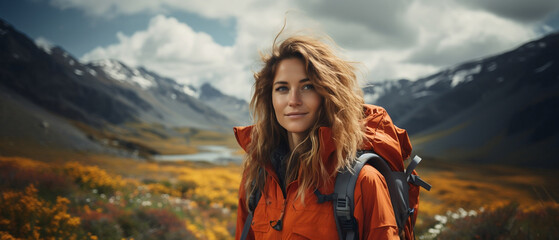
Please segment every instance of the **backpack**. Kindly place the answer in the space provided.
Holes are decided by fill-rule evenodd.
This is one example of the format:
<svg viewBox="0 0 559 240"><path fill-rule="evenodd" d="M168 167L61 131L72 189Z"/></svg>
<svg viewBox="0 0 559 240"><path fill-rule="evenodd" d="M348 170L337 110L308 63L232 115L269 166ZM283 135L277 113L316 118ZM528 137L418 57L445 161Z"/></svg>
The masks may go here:
<svg viewBox="0 0 559 240"><path fill-rule="evenodd" d="M359 173L365 164L369 164L379 171L385 177L394 211L399 233L401 239L414 239L414 235L413 230L417 216L417 212L419 197L419 187L422 187L429 191L431 186L420 178L414 170L421 160L419 156L414 157L404 172L397 171L393 171L387 161L373 152L358 152L359 157L351 172L347 170L339 173L336 178L333 197L334 210L336 223L338 230L339 239L358 239L358 226L353 214L354 192L355 186ZM320 194L316 192L317 196Z"/></svg>

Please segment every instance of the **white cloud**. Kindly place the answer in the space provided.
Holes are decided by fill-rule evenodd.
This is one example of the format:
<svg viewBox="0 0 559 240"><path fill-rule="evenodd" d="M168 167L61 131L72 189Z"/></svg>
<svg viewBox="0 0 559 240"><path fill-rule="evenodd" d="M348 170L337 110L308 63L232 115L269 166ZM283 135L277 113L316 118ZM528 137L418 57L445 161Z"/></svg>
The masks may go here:
<svg viewBox="0 0 559 240"><path fill-rule="evenodd" d="M306 7L319 9L312 13L313 17L324 23L329 34L348 51L353 60L362 61L370 72L365 78L370 81L406 78L413 80L433 73L443 67L447 67L465 61L498 53L512 48L536 37L537 25L531 22L524 23L499 16L488 10L464 5L458 1L435 2L429 1L392 1L372 0L352 1L352 4L343 4L328 0L314 2Z"/></svg>
<svg viewBox="0 0 559 240"><path fill-rule="evenodd" d="M408 45L412 45L415 40L417 33L409 19L405 15L409 6L409 1L401 0L393 0L389 1L381 0L359 0L348 2L333 0L324 0L320 1L311 1L301 3L301 7L309 12L310 16L323 24L325 28L340 44L347 45L352 48L373 49L397 48Z"/></svg>
<svg viewBox="0 0 559 240"><path fill-rule="evenodd" d="M416 3L410 8L408 17L419 20L415 23L420 33L420 38L408 60L411 62L442 67L452 65L462 61L469 60L494 54L507 50L536 37L535 28L502 18L485 11L473 10L458 5L446 4L422 4Z"/></svg>
<svg viewBox="0 0 559 240"><path fill-rule="evenodd" d="M118 43L104 47L98 47L82 57L82 61L90 61L102 59L118 59L131 66L142 66L168 77L181 81L198 85L211 80L215 86L223 86L240 83L246 76L243 61L235 61L232 47L224 47L214 42L208 34L201 32L195 32L191 27L184 23L178 22L175 18L159 15L152 18L147 29L128 36L118 33Z"/></svg>
<svg viewBox="0 0 559 240"><path fill-rule="evenodd" d="M258 70L259 51L269 48L276 33L280 29L286 7L270 7L261 2L253 4L249 1L236 1L233 5L232 1L212 1L202 2L172 1L159 1L157 8L162 9L166 6L173 6L179 9L185 9L209 18L225 19L235 16L237 24L236 28L238 32L234 46L228 47L219 45L207 34L203 32L194 32L188 24L179 22L175 18L159 15L151 19L148 28L128 36L121 33L117 33L118 43L108 46L99 46L83 56L81 60L88 61L106 58L118 59L131 66L144 66L149 69L182 82L198 85L204 82L210 82L224 92L245 99L249 99L253 80L252 76L253 72ZM102 1L100 5L106 5L95 10L82 6L91 15L103 15L102 11L109 8L110 1ZM126 8L127 4L115 3L119 6L113 8L120 11L124 14L133 11ZM81 1L67 0L55 0L71 3L77 8ZM145 5L142 1L138 1L138 5ZM278 6L283 4L270 2ZM105 13L110 15L115 11ZM246 10L242 9L250 5Z"/></svg>
<svg viewBox="0 0 559 240"><path fill-rule="evenodd" d="M252 72L259 69L258 50L268 50L286 17L288 28L285 35L302 30L309 32L328 34L344 49L348 59L363 62L366 80L377 80L407 78L412 80L433 73L438 69L476 58L491 55L510 49L538 36L538 29L549 31L549 27L542 24L545 18L558 10L557 1L537 0L541 5L533 6L522 0L492 2L459 0L448 1L360 0L345 2L330 0L294 1L248 0L238 1L220 0L198 1L170 0L104 0L98 1L66 0L51 0L51 3L61 8L78 8L93 16L107 16L151 12L165 13L172 9L195 13L205 18L221 20L235 19L237 33L234 45L229 47L219 45L205 32L194 32L191 27L171 17L158 16L153 18L147 29L130 35L118 34L119 43L113 45L99 47L85 55L83 59L114 58L135 66L142 65L166 76L200 85L204 81L210 81L226 93L248 99L252 82Z"/></svg>

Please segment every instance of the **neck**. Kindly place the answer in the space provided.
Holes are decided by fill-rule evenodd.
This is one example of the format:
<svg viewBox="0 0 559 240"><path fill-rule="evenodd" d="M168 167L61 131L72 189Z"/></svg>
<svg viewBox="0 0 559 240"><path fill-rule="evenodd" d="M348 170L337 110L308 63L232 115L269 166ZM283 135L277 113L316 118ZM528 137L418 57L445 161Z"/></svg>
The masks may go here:
<svg viewBox="0 0 559 240"><path fill-rule="evenodd" d="M299 133L288 133L287 139L288 137L288 142L290 150L291 151L293 151L297 145L298 145L302 142L305 137L305 134Z"/></svg>

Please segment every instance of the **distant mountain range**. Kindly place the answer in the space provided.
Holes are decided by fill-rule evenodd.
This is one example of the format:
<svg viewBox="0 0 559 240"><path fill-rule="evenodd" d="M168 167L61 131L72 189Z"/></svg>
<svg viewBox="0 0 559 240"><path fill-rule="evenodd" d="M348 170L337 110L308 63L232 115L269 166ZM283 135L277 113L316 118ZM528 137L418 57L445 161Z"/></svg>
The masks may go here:
<svg viewBox="0 0 559 240"><path fill-rule="evenodd" d="M559 34L555 33L523 45L509 52L460 64L416 81L404 80L370 83L364 90L366 102L385 107L397 125L408 130L412 138L415 152L429 158L438 158L442 160L529 165L539 167L559 167L559 160L553 150L559 149L559 44ZM251 124L247 101L224 94L208 83L198 88L159 75L142 67L134 68L115 60L110 60L82 63L61 48L37 44L0 19L0 144L13 144L19 139L34 139L39 142L51 141L80 150L88 150L102 148L76 127L76 123L100 129L108 125L123 125L130 123L158 124L169 128L184 127L229 131L232 126Z"/></svg>
<svg viewBox="0 0 559 240"><path fill-rule="evenodd" d="M559 33L554 33L540 39L525 44L511 51L497 55L460 64L416 81L403 80L375 83L364 88L366 101L385 107L397 125L408 130L412 137L416 152L432 157L451 160L492 163L507 163L545 167L559 167L559 158L555 152L559 147Z"/></svg>
<svg viewBox="0 0 559 240"><path fill-rule="evenodd" d="M0 63L0 84L5 88L56 114L89 124L100 125L104 123L119 124L132 121L155 122L170 126L185 126L205 129L226 128L248 122L248 116L231 115L226 111L217 111L207 103L220 102L220 109L225 110L231 102L231 109L248 112L247 102L229 96L227 101L222 101L225 96L209 85L205 85L202 91L192 86L179 83L172 79L163 77L144 68L133 68L113 59L83 64L59 47L38 46L24 34L18 32L3 20L0 24Z"/></svg>
<svg viewBox="0 0 559 240"><path fill-rule="evenodd" d="M185 128L230 132L232 126L249 124L248 102L226 95L208 84L203 85L200 89L159 75L142 67L136 68L128 66L116 60L106 60L87 63L82 63L60 47L50 46L34 42L25 35L19 32L6 22L0 19L0 144L6 146L27 145L33 143L42 145L81 150L92 150L105 152L106 144L100 144L106 137L120 134L117 132L107 135L109 126L118 126L125 129L131 128L129 123L144 124L148 126L158 126L162 129ZM84 125L101 135L90 132L83 132ZM119 139L112 139L126 145L135 144ZM137 145L125 147L131 149L146 148ZM167 134L175 135L165 130Z"/></svg>

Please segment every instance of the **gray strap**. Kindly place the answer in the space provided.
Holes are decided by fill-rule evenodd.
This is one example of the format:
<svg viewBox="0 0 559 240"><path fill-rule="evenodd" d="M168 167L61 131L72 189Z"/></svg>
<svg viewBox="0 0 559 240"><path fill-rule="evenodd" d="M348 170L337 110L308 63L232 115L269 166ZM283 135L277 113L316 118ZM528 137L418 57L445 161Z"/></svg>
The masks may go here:
<svg viewBox="0 0 559 240"><path fill-rule="evenodd" d="M255 190L251 195L250 197L252 201L253 199L253 205L252 207L250 203L248 208L253 208L255 209L250 209L248 210L249 214L246 219L244 224L242 233L241 238L241 240L246 240L250 228L252 224L253 214L259 202L262 195L259 190Z"/></svg>
<svg viewBox="0 0 559 240"><path fill-rule="evenodd" d="M416 175L412 175L413 170L414 170L422 159L418 156L416 154L408 166L406 170L406 177L407 181L415 185L420 186L429 191L430 191L431 187L431 185L421 179L420 177Z"/></svg>
<svg viewBox="0 0 559 240"><path fill-rule="evenodd" d="M409 210L409 197L408 193L409 189L407 182L406 174L403 172L393 171L387 161L378 156L376 157L370 157L367 162L367 164L371 165L379 172L380 172L385 179L396 220L399 231L403 230L406 222L409 216L408 212Z"/></svg>
<svg viewBox="0 0 559 240"><path fill-rule="evenodd" d="M347 222L350 222L353 217L352 205L353 195L348 193L348 189L352 187L349 183L352 177L353 176L349 170L345 170L345 171L338 174L335 184L333 208L336 215L335 219L338 232L339 239L345 239L344 234L351 230L350 226L348 230Z"/></svg>
<svg viewBox="0 0 559 240"><path fill-rule="evenodd" d="M417 166L422 159L419 156L415 155L413 159L412 159L405 172L406 172L406 178L410 179L409 178L413 171Z"/></svg>
<svg viewBox="0 0 559 240"><path fill-rule="evenodd" d="M248 235L249 230L252 223L253 216L253 212L249 212L249 214L246 219L244 225L242 232L241 238L239 239L243 240L246 240Z"/></svg>
<svg viewBox="0 0 559 240"><path fill-rule="evenodd" d="M432 186L420 178L419 176L415 175L411 175L409 179L408 177L408 182L409 182L415 185L420 186L427 190L427 191L431 191L430 190Z"/></svg>
<svg viewBox="0 0 559 240"><path fill-rule="evenodd" d="M248 211L249 215L247 217L244 224L242 234L240 239L242 240L246 240L249 231L252 224L253 214L257 207L259 202L262 195L259 189L255 189L249 197L249 207ZM259 175L262 174L262 169L259 169ZM255 183L255 181L254 180L252 183L253 187Z"/></svg>
<svg viewBox="0 0 559 240"><path fill-rule="evenodd" d="M349 240L353 239L357 239L356 234L356 232L354 231L348 231L346 235L346 238L344 239L351 239Z"/></svg>
<svg viewBox="0 0 559 240"><path fill-rule="evenodd" d="M379 157L378 155L371 153L365 153L360 156L354 167L352 172L347 170L338 174L335 185L334 192L335 199L333 204L336 215L336 223L338 230L339 239L358 239L358 228L357 223L353 215L354 207L354 193L357 179L361 170L366 162L371 158Z"/></svg>

